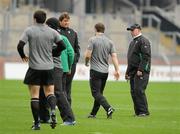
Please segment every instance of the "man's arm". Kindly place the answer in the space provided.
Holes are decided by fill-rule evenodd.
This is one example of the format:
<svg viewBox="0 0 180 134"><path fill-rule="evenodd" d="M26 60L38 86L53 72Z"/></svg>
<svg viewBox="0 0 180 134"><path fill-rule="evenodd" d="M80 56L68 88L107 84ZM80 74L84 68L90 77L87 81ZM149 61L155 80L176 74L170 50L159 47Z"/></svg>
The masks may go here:
<svg viewBox="0 0 180 134"><path fill-rule="evenodd" d="M151 55L151 48L150 44L148 40L143 40L140 46L141 51L140 56L141 61L139 65L138 72L139 75L143 75L141 74L145 71L149 72L150 68L148 67L150 67L149 63L150 65Z"/></svg>
<svg viewBox="0 0 180 134"><path fill-rule="evenodd" d="M127 81L130 80L129 71L130 68L128 64L127 67L125 75L125 78Z"/></svg>
<svg viewBox="0 0 180 134"><path fill-rule="evenodd" d="M89 62L91 57L92 51L93 50L88 50L88 48L85 52L85 65L88 66L89 66Z"/></svg>
<svg viewBox="0 0 180 134"><path fill-rule="evenodd" d="M112 60L115 70L114 76L116 80L118 80L120 76L119 65L117 55L116 53L112 53L111 56Z"/></svg>
<svg viewBox="0 0 180 134"><path fill-rule="evenodd" d="M57 57L60 56L61 52L65 49L66 49L66 47L62 39L61 41L60 41L56 43L57 45L57 46L54 50L53 48L53 52L52 50L53 57Z"/></svg>
<svg viewBox="0 0 180 134"><path fill-rule="evenodd" d="M74 50L72 46L67 38L65 38L66 42L66 46L67 44L66 49L67 51L68 61L69 68L70 70L74 61Z"/></svg>
<svg viewBox="0 0 180 134"><path fill-rule="evenodd" d="M79 44L78 37L77 33L75 31L75 38L74 51L76 55L76 60L75 58L76 61L74 62L78 62L80 57L80 48Z"/></svg>
<svg viewBox="0 0 180 134"><path fill-rule="evenodd" d="M29 59L24 53L24 50L25 42L24 42L20 40L17 46L17 48L18 52L21 57L23 61L24 62L28 62L28 58Z"/></svg>

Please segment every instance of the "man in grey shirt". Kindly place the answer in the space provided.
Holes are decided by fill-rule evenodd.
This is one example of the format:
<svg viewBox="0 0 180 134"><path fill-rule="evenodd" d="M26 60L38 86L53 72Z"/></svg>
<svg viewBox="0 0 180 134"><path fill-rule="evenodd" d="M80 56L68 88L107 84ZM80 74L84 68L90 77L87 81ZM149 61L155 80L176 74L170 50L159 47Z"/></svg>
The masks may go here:
<svg viewBox="0 0 180 134"><path fill-rule="evenodd" d="M54 70L53 56L59 56L61 51L65 49L65 46L63 42L59 37L59 34L54 30L45 25L44 23L46 19L46 13L43 11L39 10L34 13L34 25L31 26L26 29L22 35L18 44L17 48L19 53L21 57L24 62L29 62L29 68L26 74L24 81L24 83L28 85L31 97L31 108L34 120L34 123L32 127L33 130L39 130L40 128L39 115L39 91L40 85L43 85L45 94L46 96L51 109L51 122L50 124L52 128L55 128L56 124L56 117L55 113L56 99L54 95ZM29 58L25 55L23 50L24 46L28 41L29 45ZM53 50L52 49L54 43L58 44L57 45L57 49Z"/></svg>
<svg viewBox="0 0 180 134"><path fill-rule="evenodd" d="M88 118L95 118L98 111L101 105L105 110L107 115L107 118L112 118L112 114L114 111L114 110L110 105L106 99L103 95L103 93L108 76L108 69L109 65L108 61L109 59L109 55L111 56L113 64L114 64L115 71L114 75L116 79L117 80L118 80L120 75L119 71L119 67L118 62L117 55L112 41L107 38L104 34L105 28L103 24L101 23L97 23L95 26L95 36L90 38L88 47L85 53L85 64L87 67L90 60L90 84L92 96L94 97L94 104L91 112Z"/></svg>

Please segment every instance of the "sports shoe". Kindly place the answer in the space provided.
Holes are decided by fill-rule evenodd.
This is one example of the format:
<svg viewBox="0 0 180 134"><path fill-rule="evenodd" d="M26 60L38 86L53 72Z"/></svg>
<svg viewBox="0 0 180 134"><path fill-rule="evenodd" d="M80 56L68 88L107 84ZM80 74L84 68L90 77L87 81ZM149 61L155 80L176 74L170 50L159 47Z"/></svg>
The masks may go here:
<svg viewBox="0 0 180 134"><path fill-rule="evenodd" d="M114 109L111 107L110 107L107 112L107 117L108 119L112 119L112 115L115 110L116 109Z"/></svg>
<svg viewBox="0 0 180 134"><path fill-rule="evenodd" d="M145 117L149 116L149 113L141 113L135 116L139 117Z"/></svg>
<svg viewBox="0 0 180 134"><path fill-rule="evenodd" d="M34 130L40 130L40 123L34 123L31 129Z"/></svg>
<svg viewBox="0 0 180 134"><path fill-rule="evenodd" d="M60 125L67 126L71 126L76 124L76 121L66 121L64 122Z"/></svg>
<svg viewBox="0 0 180 134"><path fill-rule="evenodd" d="M96 116L91 114L90 115L89 114L87 118L96 118Z"/></svg>
<svg viewBox="0 0 180 134"><path fill-rule="evenodd" d="M56 126L57 122L56 121L56 117L55 113L51 113L51 120L50 125L53 130Z"/></svg>

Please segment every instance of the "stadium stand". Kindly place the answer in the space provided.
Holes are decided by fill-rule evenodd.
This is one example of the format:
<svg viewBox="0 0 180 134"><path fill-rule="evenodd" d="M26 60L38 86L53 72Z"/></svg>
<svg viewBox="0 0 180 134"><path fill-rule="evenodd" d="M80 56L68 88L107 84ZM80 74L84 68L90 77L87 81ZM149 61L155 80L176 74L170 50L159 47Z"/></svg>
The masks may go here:
<svg viewBox="0 0 180 134"><path fill-rule="evenodd" d="M112 1L106 1L107 3L106 8L103 8L109 10L108 5L114 7L113 12L109 13L85 13L84 15L71 13L72 27L78 32L81 49L81 57L80 62L84 62L83 58L84 52L87 46L87 42L89 37L93 36L94 32L94 24L98 22L103 22L106 27L106 34L113 40L116 45L117 52L120 59L120 63L126 64L126 57L128 45L131 39L130 33L125 30L131 24L136 22L142 24L143 28L143 34L148 37L151 41L152 47L152 64L161 64L166 65L171 64L180 65L179 57L180 53L180 32L179 13L180 5L176 2L177 6L173 6L167 10L166 6L160 7L154 3L150 3L147 7L145 0L116 0L117 3L112 4ZM21 61L17 54L16 46L19 38L24 28L33 23L31 18L34 11L42 6L42 2L43 1L39 1L40 5L33 6L25 4L21 6L14 10L14 6L9 5L10 1L3 0L5 1L0 5L0 54L1 60L3 57L7 61ZM59 18L60 12L55 12L45 9L49 17L55 16Z"/></svg>

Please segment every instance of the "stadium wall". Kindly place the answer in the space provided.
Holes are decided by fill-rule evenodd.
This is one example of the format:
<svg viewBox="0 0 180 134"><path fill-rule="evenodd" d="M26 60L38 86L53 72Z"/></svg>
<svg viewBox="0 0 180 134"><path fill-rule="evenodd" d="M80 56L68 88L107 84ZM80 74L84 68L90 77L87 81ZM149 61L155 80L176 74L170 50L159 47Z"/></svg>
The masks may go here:
<svg viewBox="0 0 180 134"><path fill-rule="evenodd" d="M3 79L4 75L4 58L1 58L0 56L0 79Z"/></svg>
<svg viewBox="0 0 180 134"><path fill-rule="evenodd" d="M180 82L180 66L167 66L153 65L151 69L150 80L151 81L172 82ZM28 70L28 65L24 63L24 64L17 62L14 63L10 62L6 62L4 65L4 73L5 79L18 79L20 80L24 78L27 68ZM87 67L83 64L78 64L77 67L76 73L74 79L77 80L89 80L89 67ZM121 74L120 81L125 81L124 77L126 69L126 65L120 65L120 70ZM113 65L110 65L109 70L109 75L108 80L113 81L111 80L115 80L114 79L113 75L114 69Z"/></svg>

